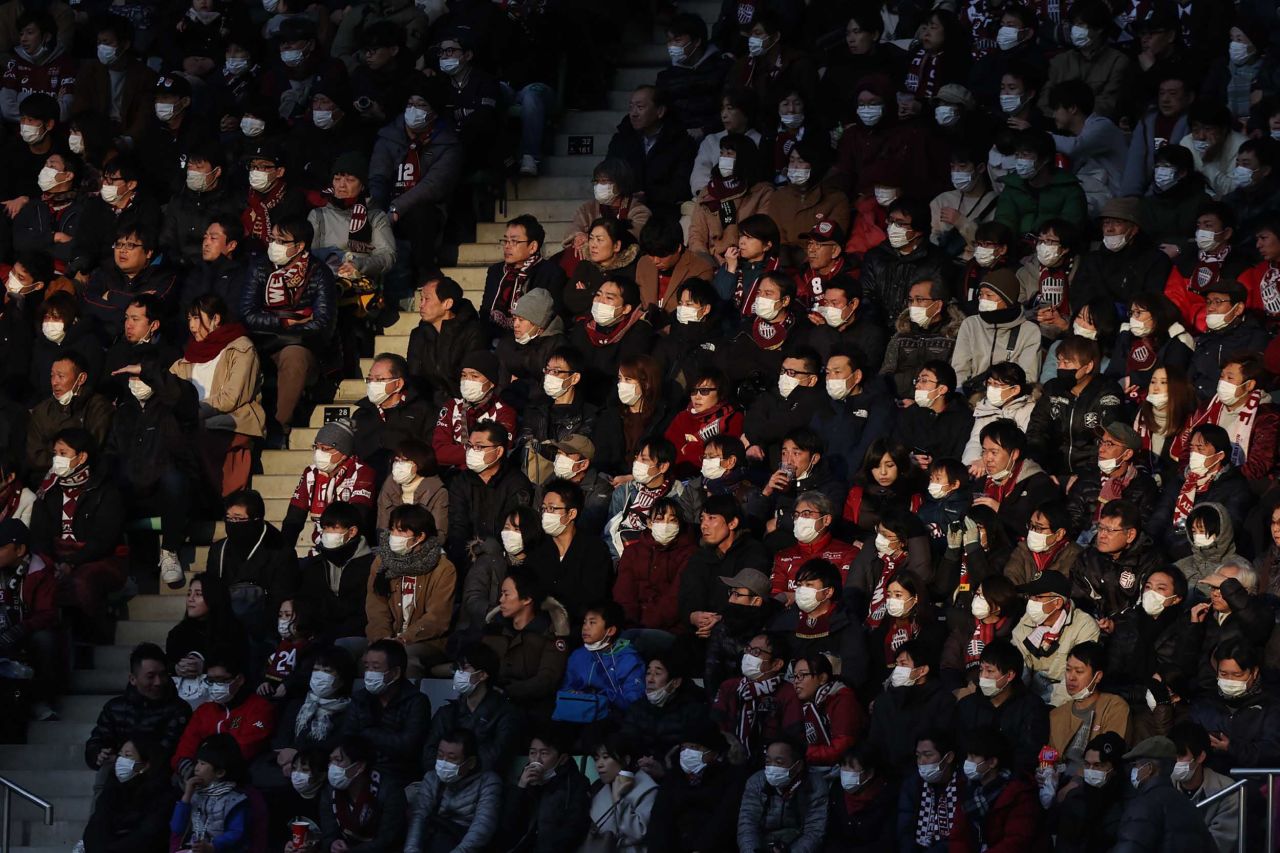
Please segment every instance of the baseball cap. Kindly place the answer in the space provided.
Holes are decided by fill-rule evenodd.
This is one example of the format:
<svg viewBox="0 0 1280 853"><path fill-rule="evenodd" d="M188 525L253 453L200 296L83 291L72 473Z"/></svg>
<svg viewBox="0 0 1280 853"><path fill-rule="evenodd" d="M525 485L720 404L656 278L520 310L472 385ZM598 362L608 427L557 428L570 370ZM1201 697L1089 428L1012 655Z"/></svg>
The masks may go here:
<svg viewBox="0 0 1280 853"><path fill-rule="evenodd" d="M741 570L735 575L731 577L719 576L720 581L730 588L746 588L754 595L766 599L770 594L770 579L759 570L747 568Z"/></svg>

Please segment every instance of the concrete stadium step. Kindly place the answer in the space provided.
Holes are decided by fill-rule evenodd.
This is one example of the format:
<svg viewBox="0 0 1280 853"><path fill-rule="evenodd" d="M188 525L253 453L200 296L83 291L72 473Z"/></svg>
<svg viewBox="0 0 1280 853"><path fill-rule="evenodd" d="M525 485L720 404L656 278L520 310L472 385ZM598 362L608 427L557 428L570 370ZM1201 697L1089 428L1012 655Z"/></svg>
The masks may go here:
<svg viewBox="0 0 1280 853"><path fill-rule="evenodd" d="M61 743L43 745L39 752L39 765L40 769L59 770L73 770L85 768L83 752L83 745L65 741ZM0 745L0 768L19 768L33 757L27 745L14 744L12 745Z"/></svg>
<svg viewBox="0 0 1280 853"><path fill-rule="evenodd" d="M458 282L465 292L482 293L487 271L485 266L457 266L455 267L445 267L441 272L446 276Z"/></svg>
<svg viewBox="0 0 1280 853"><path fill-rule="evenodd" d="M286 475L291 476L295 484L303 469L313 461L313 453L309 444L305 448L299 445L294 446L298 449L264 451L261 458L263 470L263 475ZM262 475L255 475L254 480L255 489Z"/></svg>
<svg viewBox="0 0 1280 853"><path fill-rule="evenodd" d="M95 772L88 770L82 762L79 770L45 770L30 766L16 769L6 769L3 774L14 783L36 794L47 798L52 794L76 794L91 795ZM58 817L55 803L55 818Z"/></svg>
<svg viewBox="0 0 1280 853"><path fill-rule="evenodd" d="M132 646L145 642L155 643L163 647L169 631L174 627L176 620L153 621L130 620L116 623L115 644L120 645ZM90 693L98 694L116 692L122 690L127 679L127 669L115 671L107 669L94 669L92 670L73 670L71 678L72 692L83 694Z"/></svg>
<svg viewBox="0 0 1280 853"><path fill-rule="evenodd" d="M615 73L612 85L616 89L630 92L641 85L652 85L656 83L657 75L661 68L649 67L621 67ZM665 29L659 36L665 39ZM664 57L669 61L669 57ZM663 49L665 54L665 45Z"/></svg>
<svg viewBox="0 0 1280 853"><path fill-rule="evenodd" d="M495 243L489 242L462 243L458 248L458 262L462 265L473 265L480 264L487 265L503 260L502 248Z"/></svg>
<svg viewBox="0 0 1280 853"><path fill-rule="evenodd" d="M283 499L287 501L291 496L303 469L310 460L309 460L291 474L278 474L256 475L253 479L253 487L263 496L264 500L275 499ZM291 454L297 451L285 451ZM307 456L311 455L308 450Z"/></svg>
<svg viewBox="0 0 1280 853"><path fill-rule="evenodd" d="M398 318L394 323L383 330L383 334L389 336L408 336L417 326L421 319L419 315L416 311L407 311L401 310Z"/></svg>
<svg viewBox="0 0 1280 853"><path fill-rule="evenodd" d="M20 822L15 831L15 837L35 845L61 845L64 852L82 838L87 816L84 820L60 819L55 805L55 819L52 826L47 826L39 819Z"/></svg>
<svg viewBox="0 0 1280 853"><path fill-rule="evenodd" d="M615 116L613 125L606 129L600 130L572 130L561 126L556 134L553 150L556 155L570 155L569 147L571 138L577 139L584 137L590 138L592 147L589 153L576 154L571 156L579 156L592 160L593 164L597 164L605 158L611 137L616 127L619 116Z"/></svg>
<svg viewBox="0 0 1280 853"><path fill-rule="evenodd" d="M618 56L619 69L633 67L651 67L669 64L669 56L666 51L666 44L631 44L623 47Z"/></svg>
<svg viewBox="0 0 1280 853"><path fill-rule="evenodd" d="M532 215L540 221L569 223L586 196L573 199L509 199L506 204L506 217L511 218L524 214Z"/></svg>
<svg viewBox="0 0 1280 853"><path fill-rule="evenodd" d="M572 155L551 155L543 159L540 163L540 176L555 177L573 177L590 178L595 166L598 161L591 157Z"/></svg>
<svg viewBox="0 0 1280 853"><path fill-rule="evenodd" d="M611 136L617 129L619 123L626 113L631 93L617 93L622 95L621 106L616 109L566 112L557 128L558 133L576 135L602 135Z"/></svg>
<svg viewBox="0 0 1280 853"><path fill-rule="evenodd" d="M405 335L399 336L386 336L385 335L375 337L375 351L379 353L385 352L394 353L403 356L407 356L409 340L409 336Z"/></svg>
<svg viewBox="0 0 1280 853"><path fill-rule="evenodd" d="M591 193L590 171L585 175L559 177L551 176L523 177L511 181L508 192L509 198L536 199L589 198Z"/></svg>
<svg viewBox="0 0 1280 853"><path fill-rule="evenodd" d="M153 621L169 620L175 623L184 616L184 604L180 601L176 601L170 597L158 595L140 595L128 601L128 614L130 619ZM112 649L117 647L98 647L95 651L95 665L99 665L97 656L100 651ZM201 560L198 564L203 565L205 560Z"/></svg>
<svg viewBox="0 0 1280 853"><path fill-rule="evenodd" d="M82 745L88 739L94 726L94 722L70 722L63 719L56 721L30 723L28 729L28 745L37 744L49 744L76 743Z"/></svg>

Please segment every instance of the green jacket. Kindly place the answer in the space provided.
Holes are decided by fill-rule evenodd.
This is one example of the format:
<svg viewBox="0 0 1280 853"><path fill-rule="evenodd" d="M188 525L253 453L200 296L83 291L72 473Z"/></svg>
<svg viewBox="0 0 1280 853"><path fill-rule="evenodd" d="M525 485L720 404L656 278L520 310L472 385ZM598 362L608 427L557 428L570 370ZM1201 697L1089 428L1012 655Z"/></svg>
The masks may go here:
<svg viewBox="0 0 1280 853"><path fill-rule="evenodd" d="M1015 174L1005 175L1004 188L997 205L996 220L1013 230L1017 236L1036 232L1046 220L1060 218L1082 227L1088 222L1086 197L1078 181L1070 172L1054 168L1050 183L1042 189L1033 188L1022 178Z"/></svg>

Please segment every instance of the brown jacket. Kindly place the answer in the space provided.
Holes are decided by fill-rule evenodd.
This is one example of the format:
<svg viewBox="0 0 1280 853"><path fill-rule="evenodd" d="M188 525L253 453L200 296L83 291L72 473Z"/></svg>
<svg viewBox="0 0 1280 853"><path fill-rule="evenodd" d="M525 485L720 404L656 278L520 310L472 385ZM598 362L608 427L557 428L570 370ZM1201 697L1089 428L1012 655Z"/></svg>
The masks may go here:
<svg viewBox="0 0 1280 853"><path fill-rule="evenodd" d="M779 227L782 244L800 245L803 236L821 220L835 220L848 235L852 218L850 201L844 192L821 185L803 192L790 185L785 185L775 190L771 200L769 213Z"/></svg>
<svg viewBox="0 0 1280 853"><path fill-rule="evenodd" d="M1024 542L1017 545L1004 569L1004 575L1016 585L1028 584L1041 573L1037 567L1032 553ZM1047 566L1045 569L1060 572L1069 578L1083 551L1082 547L1073 542L1068 542Z"/></svg>
<svg viewBox="0 0 1280 853"><path fill-rule="evenodd" d="M1091 730L1086 738L1086 742L1105 732L1114 732L1129 741L1130 709L1128 703L1117 695L1106 693L1098 693L1096 702L1093 708L1094 713ZM1049 743L1063 755L1082 723L1072 712L1073 701L1067 702L1051 710L1049 717L1050 731Z"/></svg>
<svg viewBox="0 0 1280 853"><path fill-rule="evenodd" d="M415 489L413 502L431 513L437 528L437 534L442 540L448 536L448 491L439 476L430 476L421 478ZM389 517L393 510L404 503L402 487L388 474L377 497L377 520L376 527L383 530L388 529Z"/></svg>
<svg viewBox="0 0 1280 853"><path fill-rule="evenodd" d="M719 210L709 208L706 203L708 198L706 190L700 190L695 200L688 233L688 245L693 251L713 255L718 264L723 262L725 248L737 245L738 235L737 223L754 214L771 214L770 206L774 190L767 182L760 182L751 187L742 195L732 200L736 206L736 222L727 226L722 225Z"/></svg>
<svg viewBox="0 0 1280 853"><path fill-rule="evenodd" d="M250 338L242 336L231 341L223 350L214 372L209 396L206 400L213 408L235 418L235 433L261 438L265 433L265 414L261 401L260 368L258 356ZM193 374L193 364L180 358L170 366L170 373L190 382Z"/></svg>
<svg viewBox="0 0 1280 853"><path fill-rule="evenodd" d="M132 138L136 144L141 138L153 111L156 74L146 65L140 61L130 60L125 67L119 134ZM71 111L72 116L91 109L107 117L111 111L111 83L108 69L95 59L79 65Z"/></svg>
<svg viewBox="0 0 1280 853"><path fill-rule="evenodd" d="M444 636L449 629L456 578L456 570L449 558L442 553L435 568L425 574L414 576L416 582L412 607L406 623L401 598L405 577L390 578L390 594L385 597L374 592L374 580L381 569L381 558L375 556L367 583L366 612L367 617L366 636L371 642L392 637L402 638L406 646Z"/></svg>
<svg viewBox="0 0 1280 853"><path fill-rule="evenodd" d="M579 234L587 235L592 222L601 217L601 206L593 200L585 202L578 208L573 217L572 226L564 238L562 245L566 248L572 247L575 237ZM640 231L651 217L651 210L641 202L633 198L626 206L627 210L626 218L630 223L630 230L633 236L638 240Z"/></svg>
<svg viewBox="0 0 1280 853"><path fill-rule="evenodd" d="M682 254L672 271L671 278L664 296L661 307L668 312L674 312L677 302L677 293L681 284L688 279L701 278L710 282L717 268L705 257L688 247ZM635 274L640 293L642 306L646 307L657 302L659 280L658 271L650 258L642 255L637 262Z"/></svg>

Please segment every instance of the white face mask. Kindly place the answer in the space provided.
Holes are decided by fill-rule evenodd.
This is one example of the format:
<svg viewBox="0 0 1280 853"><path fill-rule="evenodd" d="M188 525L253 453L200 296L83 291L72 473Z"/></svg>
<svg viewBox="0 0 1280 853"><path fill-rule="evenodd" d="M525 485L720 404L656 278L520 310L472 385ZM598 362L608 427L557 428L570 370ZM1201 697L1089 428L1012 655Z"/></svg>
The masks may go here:
<svg viewBox="0 0 1280 853"><path fill-rule="evenodd" d="M332 127L334 123L334 115L332 110L313 110L312 115L313 124L319 129L328 129Z"/></svg>
<svg viewBox="0 0 1280 853"><path fill-rule="evenodd" d="M545 394L552 399L557 399L564 395L572 386L568 379L545 373L543 381L543 389Z"/></svg>
<svg viewBox="0 0 1280 853"><path fill-rule="evenodd" d="M959 108L949 105L940 105L935 108L935 120L940 126L947 127L956 123L960 116L960 112Z"/></svg>
<svg viewBox="0 0 1280 853"><path fill-rule="evenodd" d="M1130 784L1134 789L1138 789L1144 780L1142 777L1142 766L1132 767L1130 771Z"/></svg>
<svg viewBox="0 0 1280 853"><path fill-rule="evenodd" d="M886 599L886 610L890 616L897 618L905 615L908 611L908 600L894 598Z"/></svg>
<svg viewBox="0 0 1280 853"><path fill-rule="evenodd" d="M114 765L114 774L119 782L124 783L129 781L137 775L137 762L122 755L118 755L115 760Z"/></svg>
<svg viewBox="0 0 1280 853"><path fill-rule="evenodd" d="M44 166L39 172L37 178L37 183L40 189L45 192L49 192L61 182L58 180L59 171L49 166Z"/></svg>
<svg viewBox="0 0 1280 853"><path fill-rule="evenodd" d="M599 301L593 301L591 308L591 316L597 325L606 327L611 326L616 323L623 310L622 306L615 306Z"/></svg>
<svg viewBox="0 0 1280 853"><path fill-rule="evenodd" d="M1060 260L1064 251L1061 246L1042 242L1037 243L1036 252L1037 259L1043 266L1050 267L1055 266Z"/></svg>
<svg viewBox="0 0 1280 853"><path fill-rule="evenodd" d="M323 548L330 550L335 550L340 548L346 544L346 534L341 531L322 531L321 536L321 544Z"/></svg>
<svg viewBox="0 0 1280 853"><path fill-rule="evenodd" d="M1168 402L1169 397L1168 393L1152 392L1147 395L1147 400L1156 410L1163 408Z"/></svg>
<svg viewBox="0 0 1280 853"><path fill-rule="evenodd" d="M732 177L734 173L735 158L731 156L720 156L718 160L718 169L721 175L726 178Z"/></svg>
<svg viewBox="0 0 1280 853"><path fill-rule="evenodd" d="M460 695L465 696L471 694L478 685L478 682L474 680L473 674L464 670L456 670L453 676L453 689Z"/></svg>
<svg viewBox="0 0 1280 853"><path fill-rule="evenodd" d="M656 542L661 545L666 545L673 541L678 535L680 530L680 526L678 522L665 521L666 522L655 521L650 526L650 530L653 537Z"/></svg>
<svg viewBox="0 0 1280 853"><path fill-rule="evenodd" d="M617 382L617 392L619 400L623 405L630 406L636 404L641 398L641 392L639 383L631 380L625 380Z"/></svg>
<svg viewBox="0 0 1280 853"><path fill-rule="evenodd" d="M70 458L61 456L54 456L51 461L51 472L57 477L64 477L71 473L72 467L72 461Z"/></svg>
<svg viewBox="0 0 1280 853"><path fill-rule="evenodd" d="M457 74L460 69L461 61L458 57L442 57L439 61L439 68L442 73L451 76Z"/></svg>
<svg viewBox="0 0 1280 853"><path fill-rule="evenodd" d="M763 673L762 666L763 662L761 658L748 653L744 653L741 659L741 671L743 676L753 680L759 678Z"/></svg>
<svg viewBox="0 0 1280 853"><path fill-rule="evenodd" d="M632 470L632 476L638 485L646 485L655 478L656 472L651 471L651 466L638 459L633 461Z"/></svg>
<svg viewBox="0 0 1280 853"><path fill-rule="evenodd" d="M1074 47L1079 48L1083 48L1088 46L1091 40L1090 30L1087 26L1073 25L1070 31L1070 38Z"/></svg>
<svg viewBox="0 0 1280 853"><path fill-rule="evenodd" d="M702 475L705 479L712 480L718 479L724 475L726 471L722 464L722 459L718 458L703 458L701 466L701 471Z"/></svg>
<svg viewBox="0 0 1280 853"><path fill-rule="evenodd" d="M1218 243L1218 233L1208 229L1198 229L1195 233L1195 241L1198 249L1202 251L1209 251L1215 248Z"/></svg>
<svg viewBox="0 0 1280 853"><path fill-rule="evenodd" d="M277 626L277 634L283 639L287 639L292 633L293 623L293 619L278 619Z"/></svg>
<svg viewBox="0 0 1280 853"><path fill-rule="evenodd" d="M990 617L990 606L988 601L980 594L976 594L972 597L970 610L973 617L979 619L984 619Z"/></svg>
<svg viewBox="0 0 1280 853"><path fill-rule="evenodd" d="M1243 64L1255 53L1251 45L1241 42L1232 41L1229 45L1229 56L1232 62L1239 64Z"/></svg>
<svg viewBox="0 0 1280 853"><path fill-rule="evenodd" d="M790 167L787 171L787 179L790 184L798 186L807 184L811 176L811 169L799 167Z"/></svg>
<svg viewBox="0 0 1280 853"><path fill-rule="evenodd" d="M327 780L331 788L338 790L345 790L350 787L352 781L347 775L347 769L335 764L329 764L327 771Z"/></svg>
<svg viewBox="0 0 1280 853"><path fill-rule="evenodd" d="M1210 140L1193 139L1192 143L1192 147L1196 154L1197 154L1203 159L1207 153L1211 146Z"/></svg>
<svg viewBox="0 0 1280 853"><path fill-rule="evenodd" d="M979 246L974 248L973 257L976 263L981 267L988 268L992 266L996 259L996 250L991 247Z"/></svg>
<svg viewBox="0 0 1280 853"><path fill-rule="evenodd" d="M594 652L606 650L610 646L610 642L607 638L596 642L584 643L584 648L588 651Z"/></svg>
<svg viewBox="0 0 1280 853"><path fill-rule="evenodd" d="M598 182L593 185L593 195L598 204L606 204L614 199L615 195L615 189L614 184L607 182Z"/></svg>
<svg viewBox="0 0 1280 853"><path fill-rule="evenodd" d="M468 448L465 454L465 461L468 469L477 474L482 472L488 468L490 464L486 459L487 450L475 448Z"/></svg>
<svg viewBox="0 0 1280 853"><path fill-rule="evenodd" d="M438 758L435 762L434 769L439 781L445 784L451 783L457 780L460 774L460 765Z"/></svg>
<svg viewBox="0 0 1280 853"><path fill-rule="evenodd" d="M247 58L241 57L226 57L223 68L225 74L234 77L243 73L249 68L249 62Z"/></svg>
<svg viewBox="0 0 1280 853"><path fill-rule="evenodd" d="M20 124L20 135L23 141L29 144L34 144L43 138L47 131L38 125Z"/></svg>
<svg viewBox="0 0 1280 853"><path fill-rule="evenodd" d="M410 548L410 543L413 537L409 535L391 533L388 537L388 547L391 552L397 554L403 554L408 552Z"/></svg>
<svg viewBox="0 0 1280 853"><path fill-rule="evenodd" d="M668 44L667 51L672 65L678 65L683 64L686 58L686 47L681 45L674 45Z"/></svg>
<svg viewBox="0 0 1280 853"><path fill-rule="evenodd" d="M555 537L561 534L567 529L568 525L559 513L551 512L543 512L541 515L541 525L544 532L551 537Z"/></svg>
<svg viewBox="0 0 1280 853"><path fill-rule="evenodd" d="M500 536L504 550L508 556L517 556L523 552L524 546L522 536L519 531L509 530L502 530Z"/></svg>
<svg viewBox="0 0 1280 853"><path fill-rule="evenodd" d="M676 309L675 314L677 321L682 324L689 324L699 322L699 307L694 305L678 305Z"/></svg>
<svg viewBox="0 0 1280 853"><path fill-rule="evenodd" d="M1104 246L1109 250L1114 252L1119 251L1129 244L1131 238L1127 235L1118 234L1116 235L1106 235L1103 239Z"/></svg>
<svg viewBox="0 0 1280 853"><path fill-rule="evenodd" d="M1033 624L1038 625L1042 624L1048 616L1043 603L1036 600L1029 600L1027 604L1025 612L1027 616Z"/></svg>
<svg viewBox="0 0 1280 853"><path fill-rule="evenodd" d="M137 377L131 377L128 381L128 387L131 394L140 402L144 402L153 396L153 391L152 387Z"/></svg>
<svg viewBox="0 0 1280 853"><path fill-rule="evenodd" d="M1141 605L1143 610L1149 615L1153 617L1159 616L1166 608L1167 598L1154 590L1148 589L1143 591L1141 598Z"/></svg>
<svg viewBox="0 0 1280 853"><path fill-rule="evenodd" d="M896 223L890 223L887 229L887 235L888 241L893 248L901 248L907 245L910 241L910 232L908 228Z"/></svg>
<svg viewBox="0 0 1280 853"><path fill-rule="evenodd" d="M779 393L784 399L788 399L790 395L799 385L799 379L789 376L784 373L779 376L777 385Z"/></svg>
<svg viewBox="0 0 1280 853"><path fill-rule="evenodd" d="M1165 165L1161 165L1154 168L1154 182L1157 188L1161 190L1166 190L1175 185L1177 181L1177 173L1174 167Z"/></svg>
<svg viewBox="0 0 1280 853"><path fill-rule="evenodd" d="M880 206L886 208L890 206L898 199L899 195L897 191L891 188L884 188L876 187L873 192L875 199ZM889 230L891 234L893 226L891 224ZM892 237L889 238L892 246Z"/></svg>
<svg viewBox="0 0 1280 853"><path fill-rule="evenodd" d="M259 192L267 190L271 183L270 177L266 171L260 170L250 170L248 177L248 181L251 188Z"/></svg>
<svg viewBox="0 0 1280 853"><path fill-rule="evenodd" d="M890 680L891 686L898 687L908 686L912 684L913 680L912 676L913 668L908 666L897 665L893 667L890 676ZM887 601L894 601L897 599L890 599Z"/></svg>
<svg viewBox="0 0 1280 853"><path fill-rule="evenodd" d="M701 751L689 748L685 748L680 751L679 758L679 763L682 771L689 775L694 776L701 774L706 768L706 762Z"/></svg>
<svg viewBox="0 0 1280 853"><path fill-rule="evenodd" d="M870 127L874 126L881 120L883 112L883 105L865 105L857 107L856 111L858 118L862 121L865 126Z"/></svg>
<svg viewBox="0 0 1280 853"><path fill-rule="evenodd" d="M558 453L553 462L553 472L556 477L564 479L571 479L577 474L576 467L578 463L563 453Z"/></svg>
<svg viewBox="0 0 1280 853"><path fill-rule="evenodd" d="M1152 328L1148 325L1140 322L1131 320L1129 326L1129 330L1132 336L1136 338L1142 338L1147 336L1152 332Z"/></svg>
<svg viewBox="0 0 1280 853"><path fill-rule="evenodd" d="M428 114L427 110L420 107L412 106L407 106L404 112L404 118L406 127L414 131L418 131L426 127L428 120Z"/></svg>
<svg viewBox="0 0 1280 853"><path fill-rule="evenodd" d="M1098 463L1098 467L1101 473L1106 474L1110 474L1116 470L1120 464L1119 458L1099 458Z"/></svg>
<svg viewBox="0 0 1280 853"><path fill-rule="evenodd" d="M1021 30L1019 28L1007 26L1003 26L998 29L996 40L999 50L1007 51L1017 46Z"/></svg>
<svg viewBox="0 0 1280 853"><path fill-rule="evenodd" d="M6 280L5 288L8 293L15 295L19 294L23 290L23 285L12 270Z"/></svg>
<svg viewBox="0 0 1280 853"><path fill-rule="evenodd" d="M845 399L851 392L846 379L827 379L825 384L827 392L830 398L837 401Z"/></svg>
<svg viewBox="0 0 1280 853"><path fill-rule="evenodd" d="M387 400L390 395L387 389L389 381L369 381L366 385L366 396L368 400L376 406L381 404Z"/></svg>
<svg viewBox="0 0 1280 853"><path fill-rule="evenodd" d="M790 768L779 767L770 765L764 768L765 778L768 784L776 789L780 789L786 786L791 781Z"/></svg>
<svg viewBox="0 0 1280 853"><path fill-rule="evenodd" d="M764 45L765 41L764 37L756 36L752 36L748 38L748 51L750 56L757 57L761 55L764 51Z"/></svg>
<svg viewBox="0 0 1280 853"><path fill-rule="evenodd" d="M314 670L310 675L309 684L309 691L319 698L324 699L331 698L336 686L336 677L330 673L318 670Z"/></svg>
<svg viewBox="0 0 1280 853"><path fill-rule="evenodd" d="M1027 535L1026 542L1028 549L1034 553L1043 553L1049 549L1050 545L1049 541L1050 535L1036 531L1029 531Z"/></svg>
<svg viewBox="0 0 1280 853"><path fill-rule="evenodd" d="M930 482L927 487L927 491L930 497L936 500L942 499L947 493L945 484L934 482Z"/></svg>
<svg viewBox="0 0 1280 853"><path fill-rule="evenodd" d="M1032 178L1037 173L1036 160L1027 158L1015 158L1014 169L1017 175L1025 180Z"/></svg>
<svg viewBox="0 0 1280 853"><path fill-rule="evenodd" d="M1248 691L1248 681L1228 679L1219 677L1217 680L1218 691L1225 697L1230 698L1239 697Z"/></svg>
<svg viewBox="0 0 1280 853"><path fill-rule="evenodd" d="M979 677L979 688L981 693L985 696L989 698L998 694L1001 690L998 679L994 678Z"/></svg>
<svg viewBox="0 0 1280 853"><path fill-rule="evenodd" d="M963 773L968 780L976 782L980 780L983 774L981 764L970 759L966 759L963 765Z"/></svg>
<svg viewBox="0 0 1280 853"><path fill-rule="evenodd" d="M1072 333L1090 340L1097 340L1097 333L1096 329L1091 329L1084 326L1078 321L1073 321Z"/></svg>
<svg viewBox="0 0 1280 853"><path fill-rule="evenodd" d="M260 135L265 131L266 123L261 119L246 116L242 118L239 125L243 135L252 138ZM250 186L260 191L266 188L268 182L265 173L258 170L250 170L249 175ZM261 187L255 182L255 176L261 176Z"/></svg>
<svg viewBox="0 0 1280 853"><path fill-rule="evenodd" d="M1208 463L1209 456L1205 454L1193 451L1189 454L1188 465L1188 470L1192 473L1198 476L1203 476L1209 472Z"/></svg>
<svg viewBox="0 0 1280 853"><path fill-rule="evenodd" d="M285 49L280 51L281 60L286 66L295 67L301 64L304 58L304 54L302 50L294 49Z"/></svg>
<svg viewBox="0 0 1280 853"><path fill-rule="evenodd" d="M323 783L318 780L313 782L311 775L303 771L292 771L290 774L290 781L293 788L299 795L305 799L313 799Z"/></svg>
<svg viewBox="0 0 1280 853"><path fill-rule="evenodd" d="M1023 106L1023 99L1022 95L1016 94L1000 94L999 100L1001 111L1007 115L1011 115L1017 112Z"/></svg>
<svg viewBox="0 0 1280 853"><path fill-rule="evenodd" d="M1093 685L1091 681L1090 684L1088 684L1075 693L1068 694L1070 698L1075 701L1083 701L1093 695Z"/></svg>
<svg viewBox="0 0 1280 853"><path fill-rule="evenodd" d="M78 133L73 133L68 135L68 146L72 153L82 155L84 151L84 142L83 135Z"/></svg>
<svg viewBox="0 0 1280 853"><path fill-rule="evenodd" d="M157 119L163 122L168 122L173 118L175 111L175 104L171 103L155 103L154 110Z"/></svg>
<svg viewBox="0 0 1280 853"><path fill-rule="evenodd" d="M761 296L757 296L753 303L752 309L754 314L765 321L770 322L774 320L780 312L780 300Z"/></svg>
<svg viewBox="0 0 1280 853"><path fill-rule="evenodd" d="M276 266L282 266L288 263L292 257L286 244L272 240L268 245L267 251L268 259Z"/></svg>
<svg viewBox="0 0 1280 853"><path fill-rule="evenodd" d="M1216 540L1216 536L1212 536L1202 533L1192 533L1192 543L1194 547L1203 549L1212 546Z"/></svg>
<svg viewBox="0 0 1280 853"><path fill-rule="evenodd" d="M1205 318L1206 327L1210 330L1216 331L1225 328L1229 323L1227 313L1206 313Z"/></svg>
<svg viewBox="0 0 1280 853"><path fill-rule="evenodd" d="M805 117L803 114L795 113L780 116L780 121L786 128L793 129L803 125Z"/></svg>
<svg viewBox="0 0 1280 853"><path fill-rule="evenodd" d="M822 603L819 598L820 591L805 587L797 587L795 591L795 602L798 608L805 613L809 613L815 610Z"/></svg>
<svg viewBox="0 0 1280 853"><path fill-rule="evenodd" d="M104 183L100 190L100 196L103 201L108 204L113 204L117 202L119 198L119 188L114 184Z"/></svg>
<svg viewBox="0 0 1280 853"><path fill-rule="evenodd" d="M891 541L881 533L877 533L874 542L875 548L879 556L886 556L893 553L893 549L891 545Z"/></svg>
<svg viewBox="0 0 1280 853"><path fill-rule="evenodd" d="M1240 386L1230 382L1224 379L1220 379L1216 386L1216 393L1219 400L1228 405L1234 403L1240 394Z"/></svg>
<svg viewBox="0 0 1280 853"><path fill-rule="evenodd" d="M986 390L986 399L988 403L996 407L1003 407L1006 401L1004 396L1006 389L1001 387L987 385Z"/></svg>
<svg viewBox="0 0 1280 853"><path fill-rule="evenodd" d="M232 699L232 685L229 683L213 682L208 682L208 691L210 700L216 703L224 705Z"/></svg>
<svg viewBox="0 0 1280 853"><path fill-rule="evenodd" d="M932 392L926 389L915 389L913 398L916 405L922 408L928 408L935 402L937 391Z"/></svg>
<svg viewBox="0 0 1280 853"><path fill-rule="evenodd" d="M108 66L112 65L117 61L119 53L117 47L103 44L99 44L96 48L96 54L99 62L103 65Z"/></svg>
<svg viewBox="0 0 1280 853"><path fill-rule="evenodd" d="M208 187L210 174L198 171L189 168L186 172L185 181L187 188L194 192L204 192ZM267 252L270 256L270 245Z"/></svg>
<svg viewBox="0 0 1280 853"><path fill-rule="evenodd" d="M366 671L363 676L363 680L366 691L375 696L382 694L393 682L387 680L387 673L383 672Z"/></svg>
<svg viewBox="0 0 1280 853"><path fill-rule="evenodd" d="M844 791L852 793L864 784L863 776L864 774L858 771L843 769L839 770L841 786Z"/></svg>
<svg viewBox="0 0 1280 853"><path fill-rule="evenodd" d="M800 543L809 544L816 540L821 532L818 526L818 519L808 518L796 516L793 521L793 535Z"/></svg>
<svg viewBox="0 0 1280 853"><path fill-rule="evenodd" d="M325 473L332 471L335 466L334 454L328 451L318 449L313 450L313 464L319 470Z"/></svg>
<svg viewBox="0 0 1280 853"><path fill-rule="evenodd" d="M1086 784L1092 787L1101 788L1106 782L1109 776L1109 772L1098 769L1090 768L1083 769L1083 779Z"/></svg>
<svg viewBox="0 0 1280 853"><path fill-rule="evenodd" d="M462 379L459 387L461 396L466 402L474 405L484 399L487 393L486 382L482 380L466 379Z"/></svg>
<svg viewBox="0 0 1280 853"><path fill-rule="evenodd" d="M843 325L846 321L844 314L845 309L837 308L833 306L818 306L818 313L822 316L825 323L832 327L838 328Z"/></svg>

